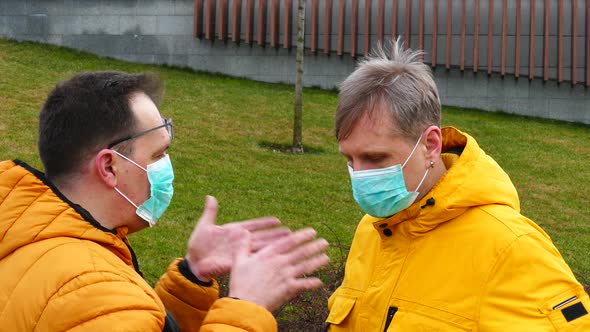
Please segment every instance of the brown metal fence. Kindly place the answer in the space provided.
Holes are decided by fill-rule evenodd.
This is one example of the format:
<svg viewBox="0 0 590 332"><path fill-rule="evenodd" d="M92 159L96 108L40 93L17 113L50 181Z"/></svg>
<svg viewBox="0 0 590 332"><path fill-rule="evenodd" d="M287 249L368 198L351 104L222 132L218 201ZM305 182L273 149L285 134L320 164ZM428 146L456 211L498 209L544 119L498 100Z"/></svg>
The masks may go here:
<svg viewBox="0 0 590 332"><path fill-rule="evenodd" d="M501 75L527 76L531 80L537 77L545 81L552 79L590 86L590 0L446 0L307 0L306 23L306 47L310 52L355 57L368 54L376 42L384 43L393 36L403 37L407 47L423 49L426 53L424 61L434 66L457 67L462 71L497 73ZM194 36L200 39L225 41L275 48L292 48L296 32L297 0L194 0ZM439 56L444 56L444 63L438 63Z"/></svg>

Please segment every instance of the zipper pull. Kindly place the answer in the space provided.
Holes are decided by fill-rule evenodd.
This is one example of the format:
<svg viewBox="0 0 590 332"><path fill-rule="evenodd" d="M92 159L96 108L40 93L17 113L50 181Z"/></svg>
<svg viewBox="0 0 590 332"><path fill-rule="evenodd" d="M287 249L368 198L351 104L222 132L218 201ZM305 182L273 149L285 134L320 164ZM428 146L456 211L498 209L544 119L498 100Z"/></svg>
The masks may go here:
<svg viewBox="0 0 590 332"><path fill-rule="evenodd" d="M393 307L389 307L386 320L384 330L382 331L386 332L392 320L398 309L399 308L395 307L391 306Z"/></svg>

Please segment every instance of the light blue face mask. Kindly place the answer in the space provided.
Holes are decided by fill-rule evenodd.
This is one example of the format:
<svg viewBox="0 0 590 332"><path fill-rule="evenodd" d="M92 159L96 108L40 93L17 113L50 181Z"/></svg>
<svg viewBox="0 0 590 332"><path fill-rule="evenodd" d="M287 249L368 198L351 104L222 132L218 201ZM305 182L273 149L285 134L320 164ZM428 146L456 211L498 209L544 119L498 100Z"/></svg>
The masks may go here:
<svg viewBox="0 0 590 332"><path fill-rule="evenodd" d="M354 171L350 165L348 166L354 198L364 212L374 217L389 217L405 209L411 205L419 195L418 190L428 174L429 168L427 168L425 174L414 192L408 192L405 183L402 170L413 154L417 147L422 137L421 136L403 165L399 164L386 168Z"/></svg>
<svg viewBox="0 0 590 332"><path fill-rule="evenodd" d="M172 165L169 156L167 155L155 162L147 165L147 170L132 160L116 151L112 150L120 156L147 172L148 179L150 183L150 197L143 203L139 206L133 202L116 187L115 190L130 203L136 208L136 214L146 221L147 221L150 227L154 226L168 207L171 201L173 194L173 184L174 175Z"/></svg>

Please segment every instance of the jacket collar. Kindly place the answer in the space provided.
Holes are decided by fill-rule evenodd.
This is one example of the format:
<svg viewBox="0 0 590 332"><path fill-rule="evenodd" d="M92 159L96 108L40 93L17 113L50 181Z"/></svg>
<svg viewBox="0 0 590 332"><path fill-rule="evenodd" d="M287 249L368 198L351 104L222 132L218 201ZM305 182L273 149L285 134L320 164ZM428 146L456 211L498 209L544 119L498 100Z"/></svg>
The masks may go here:
<svg viewBox="0 0 590 332"><path fill-rule="evenodd" d="M398 225L402 224L408 233L415 236L419 236L424 234L441 224L457 217L472 207L490 204L501 204L510 206L519 211L519 201L517 193L508 176L492 158L485 154L471 136L452 127L442 128L443 142L443 154L452 152L455 156L442 157L448 170L424 197L404 210L389 218L376 218L366 215L362 222L371 223L384 239L390 236ZM457 158L456 153L461 153Z"/></svg>
<svg viewBox="0 0 590 332"><path fill-rule="evenodd" d="M19 160L1 162L0 166L0 212L0 239L2 243L0 247L0 258L9 253L27 244L57 237L71 237L95 242L106 248L140 273L136 258L126 236L128 231L126 226L111 230L104 227L83 207L72 202L60 192L56 186L39 171ZM6 238L7 233L12 235Z"/></svg>

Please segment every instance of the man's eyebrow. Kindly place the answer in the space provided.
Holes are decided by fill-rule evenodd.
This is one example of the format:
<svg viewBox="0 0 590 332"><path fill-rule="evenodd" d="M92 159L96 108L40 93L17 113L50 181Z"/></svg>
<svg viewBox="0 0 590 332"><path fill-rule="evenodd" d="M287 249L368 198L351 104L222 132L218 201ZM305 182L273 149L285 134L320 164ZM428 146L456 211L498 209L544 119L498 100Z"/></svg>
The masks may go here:
<svg viewBox="0 0 590 332"><path fill-rule="evenodd" d="M387 151L368 151L366 152L362 152L360 155L360 157L364 158L371 157L380 157L387 156L391 155L391 153ZM349 157L350 156L346 153L340 150L339 149L339 153L344 156L347 157Z"/></svg>
<svg viewBox="0 0 590 332"><path fill-rule="evenodd" d="M386 157L392 154L388 152L374 151L367 151L369 152L364 152L359 155L363 158L369 158L382 157Z"/></svg>

